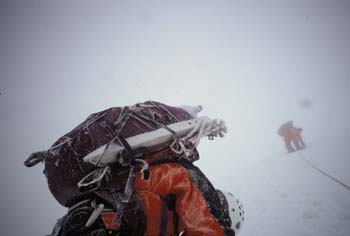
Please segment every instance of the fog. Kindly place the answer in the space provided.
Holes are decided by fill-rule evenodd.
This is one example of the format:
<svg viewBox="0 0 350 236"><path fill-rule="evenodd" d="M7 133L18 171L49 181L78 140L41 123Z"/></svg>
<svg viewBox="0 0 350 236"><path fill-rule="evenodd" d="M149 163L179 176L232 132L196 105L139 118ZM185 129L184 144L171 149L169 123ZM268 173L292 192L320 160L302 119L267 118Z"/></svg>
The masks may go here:
<svg viewBox="0 0 350 236"><path fill-rule="evenodd" d="M197 164L216 187L246 196L255 186L234 185L236 176L255 175L249 168L250 164L265 161L264 157L284 153L283 142L276 132L280 125L287 120L293 120L296 126L305 128L304 136L307 143L318 144L324 140L346 137L345 142L349 143L350 123L350 2L345 0L300 0L286 1L282 0L175 1L13 1L1 0L0 5L0 102L1 202L1 235L42 235L50 233L56 220L67 210L58 204L48 190L42 164L30 169L24 167L23 162L32 152L48 148L58 138L73 128L92 113L109 107L129 105L148 100L158 101L171 105L202 105L204 109L202 114L225 120L229 130L225 138L212 141L203 141L199 147L201 158Z"/></svg>

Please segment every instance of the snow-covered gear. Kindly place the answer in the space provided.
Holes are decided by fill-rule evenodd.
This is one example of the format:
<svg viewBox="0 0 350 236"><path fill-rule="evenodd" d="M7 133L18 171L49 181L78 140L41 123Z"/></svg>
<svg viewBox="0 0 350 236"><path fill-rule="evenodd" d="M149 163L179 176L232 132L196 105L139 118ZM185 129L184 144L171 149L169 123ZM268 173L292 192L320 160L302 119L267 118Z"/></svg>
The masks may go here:
<svg viewBox="0 0 350 236"><path fill-rule="evenodd" d="M124 145L129 145L132 150L143 148L146 148L148 152L154 152L165 147L171 147L169 148L179 155L185 155L184 158L190 158L193 154L194 150L198 145L201 138L207 136L211 139L214 137L223 137L227 130L224 120L213 120L205 116L202 116L197 118L179 122L165 126L156 130L130 137L125 139L125 143L123 143L123 139L119 138L120 143L112 142L102 146L89 154L83 158L85 162L91 163L97 166L104 166L116 162L123 162L124 158L122 153L126 151Z"/></svg>
<svg viewBox="0 0 350 236"><path fill-rule="evenodd" d="M34 165L41 161L45 164L44 174L46 175L50 191L59 203L66 207L70 207L81 200L86 198L86 194L81 192L77 185L81 179L96 169L97 167L83 161L85 156L98 148L108 143L117 142L120 136L126 138L158 129L167 125L194 118L181 108L169 106L157 102L149 101L144 103L139 103L132 106L119 107L115 107L96 113L92 114L83 122L71 131L56 141L49 150L34 153L25 161L25 165L29 167ZM115 175L124 168L119 164L115 163L112 168ZM192 155L193 159L197 156Z"/></svg>
<svg viewBox="0 0 350 236"><path fill-rule="evenodd" d="M194 118L196 118L199 112L203 110L202 106L201 105L193 106L184 105L179 107L181 108L191 115Z"/></svg>
<svg viewBox="0 0 350 236"><path fill-rule="evenodd" d="M235 235L231 228L229 215L224 209L218 193L200 170L191 163L199 158L196 148L201 138L205 136L212 138L216 136L222 137L226 130L224 122L220 120L212 120L206 117L195 118L202 107L198 107L182 109L151 101L128 107L115 107L91 115L81 124L58 140L48 151L34 153L24 162L29 168L42 160L46 166L44 172L47 178L50 190L59 203L70 208L69 212L56 226L52 235L58 236L75 235L109 235L119 231L118 235L164 235L168 233L172 235ZM134 145L132 138L146 133L159 132L165 132L170 138L165 143L159 142L154 145ZM179 124L185 121L191 124L191 128L182 134L170 128L172 124ZM116 147L115 143L122 148L117 156L104 159L104 155L109 156L109 151ZM100 150L97 155L97 159L89 158L83 159L96 150ZM146 139L148 143L153 139Z"/></svg>

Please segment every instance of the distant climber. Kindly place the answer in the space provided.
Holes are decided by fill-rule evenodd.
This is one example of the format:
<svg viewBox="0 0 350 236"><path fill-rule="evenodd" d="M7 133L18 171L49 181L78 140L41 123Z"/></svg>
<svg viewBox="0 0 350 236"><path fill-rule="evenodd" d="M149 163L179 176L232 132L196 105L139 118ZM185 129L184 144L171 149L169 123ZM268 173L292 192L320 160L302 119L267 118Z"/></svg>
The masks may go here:
<svg viewBox="0 0 350 236"><path fill-rule="evenodd" d="M301 134L303 130L302 128L298 128L294 127L294 125L292 121L285 122L287 123L282 124L278 131L278 135L279 135L284 139L285 145L286 148L288 152L292 152L305 148L306 146L305 142L302 139ZM293 142L294 148L292 145Z"/></svg>

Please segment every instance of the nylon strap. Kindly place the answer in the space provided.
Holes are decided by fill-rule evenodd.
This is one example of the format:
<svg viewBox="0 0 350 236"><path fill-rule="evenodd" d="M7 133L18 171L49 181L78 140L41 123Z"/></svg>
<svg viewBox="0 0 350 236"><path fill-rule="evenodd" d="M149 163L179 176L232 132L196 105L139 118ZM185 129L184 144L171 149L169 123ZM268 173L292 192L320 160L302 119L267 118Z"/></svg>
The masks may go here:
<svg viewBox="0 0 350 236"><path fill-rule="evenodd" d="M161 215L160 230L160 234L158 235L162 236L166 236L167 230L168 214L168 209L166 201L167 200L163 197L161 197L162 203L162 211Z"/></svg>

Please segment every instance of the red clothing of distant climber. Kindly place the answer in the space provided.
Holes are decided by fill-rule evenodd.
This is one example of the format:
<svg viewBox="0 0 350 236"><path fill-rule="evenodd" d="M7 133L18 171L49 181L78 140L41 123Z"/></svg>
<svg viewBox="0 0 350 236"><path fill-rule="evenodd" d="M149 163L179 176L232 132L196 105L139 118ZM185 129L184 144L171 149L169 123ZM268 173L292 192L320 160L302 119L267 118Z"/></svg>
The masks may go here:
<svg viewBox="0 0 350 236"><path fill-rule="evenodd" d="M292 121L288 121L279 128L278 133L279 135L283 137L285 144L285 146L288 152L292 152L296 150L301 150L299 149L305 148L305 144L303 140L302 139L301 134L303 130L302 128L295 128ZM293 142L294 148L292 145Z"/></svg>

